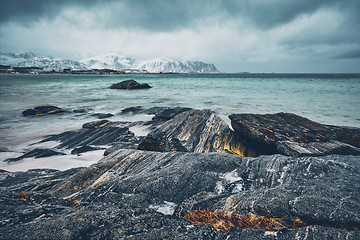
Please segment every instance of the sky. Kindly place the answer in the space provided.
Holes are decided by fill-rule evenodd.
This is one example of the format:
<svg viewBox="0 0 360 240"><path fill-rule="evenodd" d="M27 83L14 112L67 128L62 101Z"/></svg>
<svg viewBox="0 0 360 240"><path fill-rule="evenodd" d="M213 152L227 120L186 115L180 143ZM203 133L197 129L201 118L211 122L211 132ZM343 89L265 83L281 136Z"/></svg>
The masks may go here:
<svg viewBox="0 0 360 240"><path fill-rule="evenodd" d="M118 52L133 58L142 60L164 56L184 60L196 60L214 64L221 72L308 72L313 73L332 72L339 73L360 72L360 0L148 0L9 0L0 7L0 52L22 51L35 53L40 56L50 56L66 59L79 60L100 54Z"/></svg>

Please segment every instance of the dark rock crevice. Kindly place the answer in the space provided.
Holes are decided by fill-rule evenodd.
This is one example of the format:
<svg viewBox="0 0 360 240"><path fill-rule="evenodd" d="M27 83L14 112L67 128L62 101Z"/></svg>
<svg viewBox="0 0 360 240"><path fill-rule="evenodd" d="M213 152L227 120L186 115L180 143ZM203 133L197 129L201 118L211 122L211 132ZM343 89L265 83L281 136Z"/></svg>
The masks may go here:
<svg viewBox="0 0 360 240"><path fill-rule="evenodd" d="M360 130L356 128L340 127L320 124L294 114L288 113L278 113L276 114L233 114L229 116L233 129L240 139L245 141L247 145L256 148L255 152L259 152L256 156L263 154L272 154L277 153L295 157L304 156L318 156L335 154L346 155L360 155L359 140Z"/></svg>

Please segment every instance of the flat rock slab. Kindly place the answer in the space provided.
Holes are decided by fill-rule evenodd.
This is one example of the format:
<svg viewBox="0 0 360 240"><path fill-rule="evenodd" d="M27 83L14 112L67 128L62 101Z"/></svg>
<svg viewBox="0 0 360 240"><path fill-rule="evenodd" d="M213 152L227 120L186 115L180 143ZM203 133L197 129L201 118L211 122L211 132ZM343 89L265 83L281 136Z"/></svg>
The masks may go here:
<svg viewBox="0 0 360 240"><path fill-rule="evenodd" d="M52 106L48 105L49 106L40 106L36 107L33 109L28 109L22 112L22 115L25 116L39 116L51 114L57 114L67 112L56 106Z"/></svg>
<svg viewBox="0 0 360 240"><path fill-rule="evenodd" d="M60 144L56 147L62 149L60 148L73 149L79 147L91 145L96 146L110 146L115 144L119 142L126 142L137 143L138 141L137 137L130 131L128 127L129 123L125 123L123 127L120 122L111 122L107 120L98 121L89 123L83 125L83 129L71 131L67 131L63 133L49 136L40 142L55 141L60 141Z"/></svg>
<svg viewBox="0 0 360 240"><path fill-rule="evenodd" d="M21 173L0 172L0 184L1 188L0 195L0 238L18 239L24 237L28 239L49 238L78 238L89 239L110 238L127 239L131 238L150 239L162 238L167 239L247 239L293 239L295 235L300 238L319 239L358 239L360 223L360 157L334 155L322 157L304 157L298 158L275 155L252 158L243 158L234 155L218 153L153 152L134 150L120 150L111 154L92 166L74 171L72 176L58 171L37 172L33 170ZM268 216L286 219L300 218L306 226L286 231L267 232L257 229L233 229L227 233L216 231L207 225L194 225L176 216L183 215L193 210L206 208L230 213L245 214L250 212L259 216ZM58 178L53 185L50 181ZM18 193L26 190L26 195ZM38 185L47 187L34 188Z"/></svg>
<svg viewBox="0 0 360 240"><path fill-rule="evenodd" d="M314 122L306 118L290 113L278 113L276 114L234 114L229 116L232 126L239 138L243 139L251 144L256 148L260 148L256 145L266 145L271 153L275 152L286 155L295 156L341 154L345 154L360 155L360 129L356 128L342 127L326 125Z"/></svg>
<svg viewBox="0 0 360 240"><path fill-rule="evenodd" d="M125 81L124 81L114 84L110 86L110 89L126 89L130 90L139 89L148 89L152 87L146 83L138 83L137 81L133 80L127 80Z"/></svg>

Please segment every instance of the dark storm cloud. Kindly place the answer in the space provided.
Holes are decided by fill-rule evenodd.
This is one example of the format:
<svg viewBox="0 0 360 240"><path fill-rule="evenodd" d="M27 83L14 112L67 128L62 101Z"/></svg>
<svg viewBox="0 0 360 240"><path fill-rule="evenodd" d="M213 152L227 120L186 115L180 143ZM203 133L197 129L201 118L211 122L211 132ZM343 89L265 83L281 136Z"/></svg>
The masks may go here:
<svg viewBox="0 0 360 240"><path fill-rule="evenodd" d="M147 1L149 0L122 0L118 1L114 0L79 0L75 1L71 0L12 0L0 7L0 23L11 21L19 23L28 24L33 21L45 18L52 18L57 16L62 10L67 9L76 8L81 11L90 11L94 13L100 11L107 16L99 20L103 23L102 26L112 28L122 26L133 27L151 30L169 30L184 26L188 26L192 22L202 17L207 4L206 1L198 1L194 2L190 0L177 1L159 0ZM211 9L212 14L215 13Z"/></svg>
<svg viewBox="0 0 360 240"><path fill-rule="evenodd" d="M274 61L292 63L296 67L313 70L309 68L311 60L328 71L339 71L329 65L339 63L339 69L347 69L351 72L358 71L360 42L360 0L154 0L9 0L0 7L0 51L32 51L40 54L79 59L106 52L123 51L130 56L137 58L147 58L166 56L207 61L224 66L230 71L238 71L238 66L256 66L248 70L277 67ZM290 68L285 67L279 71L285 71Z"/></svg>
<svg viewBox="0 0 360 240"><path fill-rule="evenodd" d="M291 21L301 14L311 14L321 8L331 8L340 9L348 14L351 21L359 23L360 0L350 0L346 1L340 0L303 0L299 1L281 0L246 0L242 1L234 0L215 0L211 1L199 0L195 1L191 0L179 0L175 1L163 0L124 0L120 1L110 0L30 0L10 0L0 8L0 22L16 21L25 23L34 20L38 20L45 17L50 18L55 16L63 9L76 7L88 11L103 11L108 15L106 19L98 19L106 22L102 25L110 27L123 26L133 27L156 31L160 30L165 31L188 27L202 19L220 16L224 17L243 18L257 27L262 29L270 28Z"/></svg>
<svg viewBox="0 0 360 240"><path fill-rule="evenodd" d="M45 16L49 16L54 15L55 11L72 2L69 0L65 0L61 1L51 0L47 1L41 0L7 0L6 3L3 3L0 9L0 22L13 21L13 20L18 21L31 21Z"/></svg>
<svg viewBox="0 0 360 240"><path fill-rule="evenodd" d="M266 28L273 27L280 24L286 23L293 20L301 14L311 14L321 8L328 7L334 7L336 8L341 7L336 5L336 3L342 3L345 1L335 0L307 0L295 1L287 0L251 1L243 1L225 0L222 6L226 9L226 11L232 15L237 16L244 16L252 21L256 25L262 28ZM355 3L357 1L352 1Z"/></svg>
<svg viewBox="0 0 360 240"><path fill-rule="evenodd" d="M335 57L335 59L360 59L360 49L356 49L358 50L349 51L341 54Z"/></svg>

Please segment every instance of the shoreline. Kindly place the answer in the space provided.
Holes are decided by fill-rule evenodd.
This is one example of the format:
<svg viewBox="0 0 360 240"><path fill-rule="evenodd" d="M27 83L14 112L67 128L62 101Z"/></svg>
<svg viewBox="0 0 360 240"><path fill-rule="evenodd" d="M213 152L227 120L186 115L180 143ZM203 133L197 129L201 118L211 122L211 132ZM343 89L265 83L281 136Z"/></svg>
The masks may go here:
<svg viewBox="0 0 360 240"><path fill-rule="evenodd" d="M349 154L360 153L360 149L357 150L360 140L356 138L356 131L359 136L360 129L356 127L344 127L320 124L294 114L283 113L273 114L240 114L230 115L230 121L225 121L209 110L203 117L201 111L195 114L196 118L206 119L207 114L211 113L218 123L221 129L214 136L217 142L211 143L215 146L205 148L201 147L196 151L205 152L227 152L242 156L255 157L264 154L283 154L293 156L312 155L316 156L331 154ZM85 166L96 162L95 158L101 159L102 154L97 148L89 152L96 150L97 154L93 155L87 164L82 154L74 155L70 152L76 148L87 145L104 149L110 149L117 144L108 140L100 142L94 139L89 142L92 134L97 134L99 139L121 137L107 133L108 130L125 129L124 136L132 137L132 140L120 141L121 145L117 149L123 147L137 149L141 146L145 150L159 149L162 144L171 146L176 151L194 151L190 149L184 149L183 143L168 142L160 139L165 137L171 139L178 139L178 136L171 136L166 132L161 132L161 125L165 126L169 120L174 124L174 118L183 111L188 112L190 108L155 107L147 109L136 107L121 110L125 113L112 120L98 120L88 123L83 118L83 128L72 127L65 131L60 129L50 135L39 135L36 140L32 135L32 140L21 143L16 149L2 149L1 158L3 162L1 169L15 171L17 165L21 169L26 170L32 168L30 162L41 162L35 158L43 158L48 169L52 166L51 162L57 158L70 163L74 161L74 167ZM63 156L44 156L37 154L26 156L27 153L38 149L48 149L62 152ZM338 138L333 138L337 131L343 131L355 136L353 140L344 138L344 145L331 141L338 141ZM58 117L52 111L31 118L40 118L47 114L55 123L57 118L70 113L59 111ZM246 116L242 121L250 125L245 127L252 130L243 130L234 120L234 116ZM253 125L260 123L253 120L246 120L247 116L257 117L264 125ZM73 138L78 135L82 137L74 142L67 142L67 136ZM271 122L263 123L269 118L279 123L273 126ZM11 158L18 159L9 165L4 162ZM304 126L294 126L290 124L292 121L304 124ZM161 143L149 142L155 135ZM84 128L86 125L100 124L99 127ZM178 120L181 125L186 124L187 118ZM278 136L286 136L293 136L277 141ZM309 136L303 140L299 140L300 136L305 134ZM309 135L308 131L317 131L319 135L313 133ZM71 163L69 167L57 169L62 170L71 169ZM309 130L308 127L315 127L316 130ZM168 151L172 148L166 147L163 151ZM175 127L170 124L166 129ZM241 135L236 135L236 131L240 131ZM282 143L280 148L274 145ZM338 132L340 137L345 133ZM318 144L325 141L322 147ZM188 137L192 134L184 132ZM258 128L260 132L253 132ZM179 128L180 132L186 130ZM314 139L309 142L309 137ZM181 136L181 142L185 141ZM37 163L33 166L41 166ZM198 136L191 136L198 139ZM191 111L200 111L195 109Z"/></svg>

